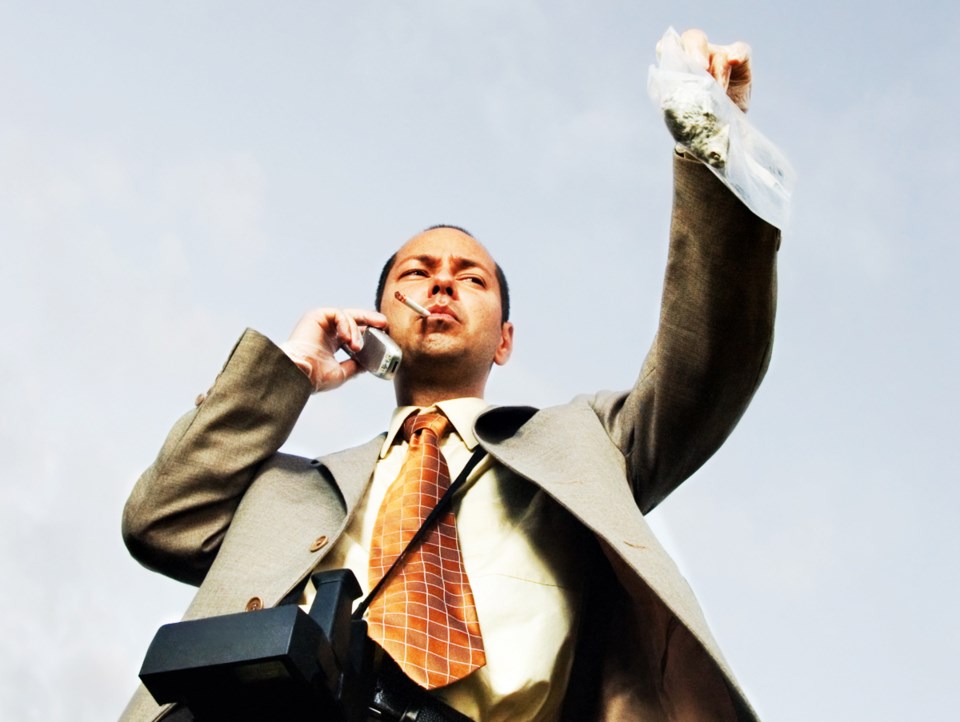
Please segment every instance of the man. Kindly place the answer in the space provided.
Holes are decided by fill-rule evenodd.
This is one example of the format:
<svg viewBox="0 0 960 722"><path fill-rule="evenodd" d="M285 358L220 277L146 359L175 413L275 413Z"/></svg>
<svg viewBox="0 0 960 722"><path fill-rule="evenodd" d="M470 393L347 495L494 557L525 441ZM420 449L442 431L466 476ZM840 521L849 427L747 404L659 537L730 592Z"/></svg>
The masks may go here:
<svg viewBox="0 0 960 722"><path fill-rule="evenodd" d="M436 698L473 718L504 720L746 720L755 718L709 631L691 591L642 518L716 451L739 419L766 370L772 337L775 287L774 268L780 232L751 213L699 162L677 156L669 258L658 335L632 390L598 393L552 409L488 408L482 400L490 368L508 361L514 340L504 276L485 247L461 228L437 226L409 240L388 263L377 297L378 311L323 308L306 313L282 348L249 329L241 338L213 387L173 429L154 464L142 475L125 508L124 535L130 550L143 564L200 588L186 616L194 619L310 599L303 582L315 569L350 567L368 590L380 576L367 573L379 551L382 516L415 442L400 430L420 414L442 419L436 442L453 478L476 447L485 452L455 503L455 523L480 663L440 684L422 680L384 640L386 652ZM384 435L363 446L312 461L277 453L312 392L330 392L359 372L356 362L333 357L340 346L359 350L361 325L387 329L405 355L394 382L398 406ZM715 47L697 30L684 34L684 45L743 104L749 93L749 68L743 46ZM141 688L123 718L154 719L165 714ZM400 302L396 291L427 309L424 317Z"/></svg>

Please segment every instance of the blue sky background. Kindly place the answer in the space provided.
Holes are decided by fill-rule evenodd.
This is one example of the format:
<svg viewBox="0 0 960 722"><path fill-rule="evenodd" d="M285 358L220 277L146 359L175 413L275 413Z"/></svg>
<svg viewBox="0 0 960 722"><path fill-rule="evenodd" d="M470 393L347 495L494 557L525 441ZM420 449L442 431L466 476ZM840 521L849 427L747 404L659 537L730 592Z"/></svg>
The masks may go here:
<svg viewBox="0 0 960 722"><path fill-rule="evenodd" d="M940 719L955 707L958 573L958 367L955 204L959 203L955 51L960 45L960 12L955 4L775 3L470 0L349 2L0 2L0 344L0 453L6 464L0 492L0 718L15 720L98 720L116 718L133 688L143 653L157 626L180 616L192 590L146 571L129 558L118 534L122 503L176 418L209 386L235 339L249 325L281 342L304 310L318 305L370 306L378 267L399 243L428 224L462 224L485 242L509 272L518 342L511 364L493 374L491 401L557 404L580 392L631 385L655 329L669 213L671 140L644 91L655 44L667 27L702 27L716 41L747 40L754 49L755 82L751 120L789 156L800 178L782 248L777 342L768 378L737 430L717 455L650 517L695 588L722 647L763 718L782 721ZM393 401L390 385L365 378L311 401L287 448L311 456L365 440L383 428Z"/></svg>

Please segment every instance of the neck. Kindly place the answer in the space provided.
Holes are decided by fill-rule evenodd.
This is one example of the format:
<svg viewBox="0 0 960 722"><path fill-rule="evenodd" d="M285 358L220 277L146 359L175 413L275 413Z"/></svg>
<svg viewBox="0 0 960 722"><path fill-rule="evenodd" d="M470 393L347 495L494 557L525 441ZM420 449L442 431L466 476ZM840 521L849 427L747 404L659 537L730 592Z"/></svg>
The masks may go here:
<svg viewBox="0 0 960 722"><path fill-rule="evenodd" d="M432 382L421 379L416 383L405 383L398 373L395 385L396 398L398 406L413 406L428 407L445 400L467 397L484 398L485 379L477 384L468 382L452 384L447 380L440 382Z"/></svg>

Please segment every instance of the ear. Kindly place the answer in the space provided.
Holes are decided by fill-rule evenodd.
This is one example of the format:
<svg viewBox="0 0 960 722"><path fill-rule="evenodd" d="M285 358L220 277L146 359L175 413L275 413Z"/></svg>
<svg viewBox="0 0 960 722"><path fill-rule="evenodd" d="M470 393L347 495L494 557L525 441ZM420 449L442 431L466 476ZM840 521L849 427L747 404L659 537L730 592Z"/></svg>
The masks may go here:
<svg viewBox="0 0 960 722"><path fill-rule="evenodd" d="M514 328L512 323L508 322L503 322L501 326L501 335L499 344L495 352L494 361L498 365L504 365L508 360L512 352L514 335Z"/></svg>

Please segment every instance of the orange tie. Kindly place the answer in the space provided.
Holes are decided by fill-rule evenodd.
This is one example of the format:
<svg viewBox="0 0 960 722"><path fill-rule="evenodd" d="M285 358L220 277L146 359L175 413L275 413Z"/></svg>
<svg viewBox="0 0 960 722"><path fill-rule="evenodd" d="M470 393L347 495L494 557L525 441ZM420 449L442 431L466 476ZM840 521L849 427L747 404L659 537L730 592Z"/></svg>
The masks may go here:
<svg viewBox="0 0 960 722"><path fill-rule="evenodd" d="M441 687L463 678L486 663L480 629L471 589L462 563L453 511L447 511L428 532L419 546L408 554L370 606L368 619L369 635L384 648L410 678L426 689ZM371 544L369 582L371 589L380 580L417 531L450 484L449 470L438 444L448 424L448 419L439 412L409 416L404 425L404 434L410 444L398 477L389 488L378 514Z"/></svg>

